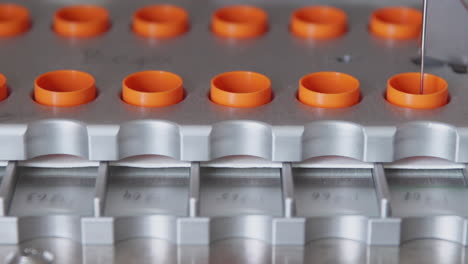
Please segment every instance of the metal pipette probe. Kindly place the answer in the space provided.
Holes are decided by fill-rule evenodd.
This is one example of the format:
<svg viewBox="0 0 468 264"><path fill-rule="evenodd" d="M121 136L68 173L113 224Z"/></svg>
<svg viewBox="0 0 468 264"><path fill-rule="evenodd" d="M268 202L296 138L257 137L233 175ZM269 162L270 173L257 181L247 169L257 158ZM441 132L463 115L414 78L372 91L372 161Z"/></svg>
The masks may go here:
<svg viewBox="0 0 468 264"><path fill-rule="evenodd" d="M420 94L423 94L424 90L424 74L425 58L426 38L427 15L428 4L428 0L423 0L423 21L422 25L421 44L421 51L420 72Z"/></svg>

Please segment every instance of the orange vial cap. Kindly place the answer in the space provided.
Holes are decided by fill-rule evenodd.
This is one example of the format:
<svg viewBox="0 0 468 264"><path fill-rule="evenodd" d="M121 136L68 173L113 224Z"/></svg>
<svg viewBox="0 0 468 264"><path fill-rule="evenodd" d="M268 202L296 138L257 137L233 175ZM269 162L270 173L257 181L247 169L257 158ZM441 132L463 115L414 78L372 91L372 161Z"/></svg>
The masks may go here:
<svg viewBox="0 0 468 264"><path fill-rule="evenodd" d="M67 37L93 37L102 34L108 30L110 26L108 11L100 6L90 5L76 5L74 6L70 6L60 9L56 12L54 17L53 28L57 34Z"/></svg>
<svg viewBox="0 0 468 264"><path fill-rule="evenodd" d="M420 78L421 74L415 72L413 73L404 73L398 74L390 78L387 83L386 99L391 103L403 107L418 109L431 109L443 106L448 103L448 84L444 79L435 75L424 73L424 86L422 95L420 92Z"/></svg>
<svg viewBox="0 0 468 264"><path fill-rule="evenodd" d="M387 7L385 8L379 9L373 12L370 19L370 31L374 34L381 37L393 39L409 39L418 37L421 32L422 26L422 12L416 9L407 7Z"/></svg>
<svg viewBox="0 0 468 264"><path fill-rule="evenodd" d="M261 106L270 102L272 98L271 82L270 79L263 75L255 72L245 71L235 71L233 72L229 72L223 73L213 78L211 81L210 97L212 101L218 104L231 107L237 107L244 108Z"/></svg>
<svg viewBox="0 0 468 264"><path fill-rule="evenodd" d="M1 74L0 75L0 101L5 99L6 98L8 93L7 90L7 80L5 76Z"/></svg>
<svg viewBox="0 0 468 264"><path fill-rule="evenodd" d="M183 100L184 93L183 86L183 81L181 77L173 73L164 71L142 71L129 75L123 80L122 87L122 98L126 103L137 106L150 107L162 107L176 104Z"/></svg>
<svg viewBox="0 0 468 264"><path fill-rule="evenodd" d="M307 6L309 7L304 7L297 10L291 15L290 29L293 34L299 37L318 39L327 39L339 37L347 32L347 16L345 12L339 8L328 6Z"/></svg>
<svg viewBox="0 0 468 264"><path fill-rule="evenodd" d="M259 36L265 33L268 27L268 15L264 10L254 6L244 5L237 5L235 6L229 6L216 10L212 17L212 24L211 26L213 33L221 37L236 38L250 38Z"/></svg>
<svg viewBox="0 0 468 264"><path fill-rule="evenodd" d="M95 99L96 95L95 78L89 74L84 72L73 70L60 70L49 72L39 76L35 81L34 96L35 101L41 104L49 106L57 106L62 107L75 106L85 104Z"/></svg>
<svg viewBox="0 0 468 264"><path fill-rule="evenodd" d="M189 18L188 13L184 9L177 6L166 4L154 5L144 7L138 10L134 13L132 26L134 32L144 37L155 38L168 38L180 35L188 31L189 25Z"/></svg>
<svg viewBox="0 0 468 264"><path fill-rule="evenodd" d="M341 108L353 106L359 102L360 95L359 82L357 79L350 75L338 72L315 72L302 77L299 82L298 98L301 102L310 106L325 108Z"/></svg>
<svg viewBox="0 0 468 264"><path fill-rule="evenodd" d="M19 5L13 4L5 3L0 5L0 37L11 37L25 32L29 29L31 22L30 23L29 11L24 7Z"/></svg>

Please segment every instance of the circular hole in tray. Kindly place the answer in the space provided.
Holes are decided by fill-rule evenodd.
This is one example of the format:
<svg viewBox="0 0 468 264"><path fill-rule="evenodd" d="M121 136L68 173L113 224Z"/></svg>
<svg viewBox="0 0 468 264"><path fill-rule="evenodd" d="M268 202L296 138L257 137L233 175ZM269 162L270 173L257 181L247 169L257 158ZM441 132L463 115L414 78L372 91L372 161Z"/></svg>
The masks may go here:
<svg viewBox="0 0 468 264"><path fill-rule="evenodd" d="M164 71L145 71L132 74L128 76L123 80L122 87L122 99L127 103L138 106L149 107L160 107L172 105L182 101L184 96L183 81L181 77L173 73Z"/></svg>
<svg viewBox="0 0 468 264"><path fill-rule="evenodd" d="M189 30L189 18L188 14L184 9L174 5L163 4L161 5L153 5L144 7L136 11L134 15L132 27L134 32L144 37L165 38L174 37L182 34Z"/></svg>
<svg viewBox="0 0 468 264"><path fill-rule="evenodd" d="M307 75L301 78L299 82L298 99L305 104L316 107L329 108L339 108L348 107L356 104L359 102L360 96L359 81L354 77L345 73L335 72L315 72Z"/></svg>
<svg viewBox="0 0 468 264"><path fill-rule="evenodd" d="M369 29L374 34L381 37L395 39L406 39L415 38L420 35L422 26L422 11L413 8L397 6L399 7L387 7L379 9L373 12L371 16Z"/></svg>
<svg viewBox="0 0 468 264"><path fill-rule="evenodd" d="M108 30L110 26L108 11L104 8L94 5L75 5L73 6L68 6L58 10L55 14L54 18L53 29L60 35L67 37L93 37L102 34Z"/></svg>
<svg viewBox="0 0 468 264"><path fill-rule="evenodd" d="M268 18L267 14L264 10L254 6L244 5L238 5L234 6L229 6L216 10L212 17L212 22L211 26L213 33L221 37L240 38L250 38L259 36L265 33L268 27Z"/></svg>
<svg viewBox="0 0 468 264"><path fill-rule="evenodd" d="M223 73L213 78L211 82L210 98L214 102L221 105L233 107L257 107L269 103L272 99L272 95L271 82L269 78L259 73L247 71L235 71L233 72L229 72Z"/></svg>
<svg viewBox="0 0 468 264"><path fill-rule="evenodd" d="M73 70L60 70L58 71L49 72L40 76L35 80L34 97L35 101L43 105L56 106L74 106L87 103L95 99L97 94L94 77L85 72Z"/></svg>
<svg viewBox="0 0 468 264"><path fill-rule="evenodd" d="M297 36L305 38L325 39L336 38L346 33L347 29L347 16L344 11L338 8L330 6L309 6L298 9L291 16L290 28L292 33Z"/></svg>
<svg viewBox="0 0 468 264"><path fill-rule="evenodd" d="M432 74L424 73L424 88L421 94L420 85L420 73L413 73L403 73L393 76L388 80L387 84L386 99L391 103L403 107L418 109L431 109L443 106L448 103L449 94L448 93L448 83L442 78Z"/></svg>
<svg viewBox="0 0 468 264"><path fill-rule="evenodd" d="M24 7L19 5L8 3L0 3L0 37L10 37L18 35L28 30L31 24L29 15L29 11Z"/></svg>

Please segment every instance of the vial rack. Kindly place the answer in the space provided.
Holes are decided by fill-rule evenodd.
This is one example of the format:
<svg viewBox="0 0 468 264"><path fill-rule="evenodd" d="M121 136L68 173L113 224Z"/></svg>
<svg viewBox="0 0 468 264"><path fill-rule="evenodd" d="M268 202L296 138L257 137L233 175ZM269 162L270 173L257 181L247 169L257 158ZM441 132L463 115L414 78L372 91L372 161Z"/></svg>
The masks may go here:
<svg viewBox="0 0 468 264"><path fill-rule="evenodd" d="M8 78L9 97L0 103L0 109L5 115L0 125L0 160L23 160L50 154L69 154L91 160L110 161L146 154L167 156L186 161L205 161L232 155L252 155L274 161L295 162L328 155L344 156L367 162L389 162L415 156L433 156L456 162L468 161L464 98L465 75L455 73L445 65L429 67L428 71L448 81L450 101L445 106L427 110L409 109L388 103L384 95L388 79L397 73L418 71L418 67L410 60L417 56L418 46L417 40L396 41L374 36L368 29L369 18L374 10L392 3L337 2L336 6L344 10L348 17L348 31L341 37L325 41L312 41L296 37L289 32L290 15L296 9L305 5L299 1L284 6L276 2L251 3L264 9L269 16L268 31L260 37L246 40L234 40L217 37L209 30L210 16L216 9L228 5L221 1L207 1L202 4L177 1L172 3L185 8L190 16L190 28L185 34L166 40L149 39L135 35L129 27L133 12L149 3L143 1L101 3L109 12L111 26L105 34L91 38L63 38L50 29L54 12L65 5L57 2L32 3L25 1L14 1L27 7L31 14L32 26L25 34L12 38L0 39L1 72ZM38 104L31 97L35 78L46 72L60 69L74 69L89 73L95 77L98 97L90 103L73 107L51 107ZM322 71L345 72L360 80L361 99L357 105L341 109L326 109L305 105L296 99L299 78L307 74ZM124 77L142 70L163 70L175 73L184 79L185 98L177 104L159 108L148 108L129 105L121 100L121 84ZM211 79L218 74L236 70L244 70L262 73L270 79L273 95L272 102L259 107L244 109L221 106L210 101L208 95Z"/></svg>
<svg viewBox="0 0 468 264"><path fill-rule="evenodd" d="M413 109L390 104L385 97L387 80L398 73L418 71L419 67L411 61L418 55L418 40L391 40L374 36L368 29L369 17L378 8L394 5L394 1L373 2L356 0L327 3L342 9L348 16L347 32L337 39L314 41L294 36L289 31L290 15L298 8L318 2L247 1L268 13L268 30L258 38L239 40L216 37L210 30L211 13L231 3L221 0L194 2L178 0L170 2L187 10L190 20L188 31L178 37L162 40L144 38L133 33L130 26L133 11L154 2L144 1L85 2L100 5L109 11L110 27L102 35L84 39L58 36L51 27L55 11L66 4L56 1L33 2L14 0L30 11L32 24L28 31L16 37L0 39L0 72L7 77L8 97L0 103L0 159L5 161L0 189L0 244L18 243L37 237L64 237L87 245L108 244L137 237L160 238L178 244L205 244L225 238L242 237L259 239L277 245L300 245L316 239L335 237L357 240L372 245L398 245L402 242L420 238L439 238L466 245L466 213L459 201L465 200L466 173L465 164L468 159L465 90L466 76L454 72L445 65L434 64L426 69L447 81L450 95L447 105L431 109ZM72 69L89 73L96 79L97 97L89 103L71 107L51 107L35 102L33 95L35 79L48 71ZM183 79L184 99L175 105L153 108L134 106L121 101L122 79L134 73L147 70L162 70L175 73ZM346 108L331 109L309 106L297 100L298 81L307 74L325 71L342 72L359 79L360 95L358 103ZM212 102L209 97L211 79L221 73L241 70L259 72L271 80L272 100L261 106L249 108L226 107ZM449 167L428 169L423 166L393 167L392 162L421 156L439 158L452 162ZM228 161L222 166L209 166L204 163L235 156L253 156L266 160L236 169L236 161ZM355 160L361 165L348 167L346 162L313 167L317 160L326 156L340 156ZM76 165L53 168L54 155L68 155L82 158ZM135 161L148 156L169 157L175 165L155 166L153 159L144 166ZM417 7L418 1L397 3ZM41 166L27 166L39 158Z"/></svg>

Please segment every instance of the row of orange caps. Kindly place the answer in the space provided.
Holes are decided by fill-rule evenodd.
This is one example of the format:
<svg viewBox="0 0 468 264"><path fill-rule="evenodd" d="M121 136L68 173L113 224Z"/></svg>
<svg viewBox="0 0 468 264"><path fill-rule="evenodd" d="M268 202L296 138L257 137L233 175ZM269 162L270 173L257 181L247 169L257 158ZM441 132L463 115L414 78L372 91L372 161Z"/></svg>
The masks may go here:
<svg viewBox="0 0 468 264"><path fill-rule="evenodd" d="M294 35L305 38L320 39L327 39L339 37L347 32L348 25L346 12L333 6L305 6L294 11L290 21L290 30ZM168 38L181 35L189 30L189 16L186 10L178 6L167 4L158 4L144 7L136 11L133 16L132 28L135 33L144 37L155 38ZM268 16L266 11L258 7L247 5L237 5L224 7L216 10L212 16L211 27L212 32L218 36L233 38L249 38L261 36L268 31ZM104 33L109 30L111 24L108 11L102 7L94 5L75 5L62 8L55 12L53 23L53 29L57 34L67 37L93 37ZM373 12L370 18L369 31L378 36L393 39L408 39L417 37L421 33L422 14L419 10L407 7L398 6L381 8ZM29 11L25 7L14 4L0 4L0 37L14 36L28 31L31 25Z"/></svg>
<svg viewBox="0 0 468 264"><path fill-rule="evenodd" d="M229 107L250 108L265 105L272 101L273 95L270 78L259 73L247 71L222 72L211 80L210 98L213 103ZM359 80L348 74L337 72L317 72L303 76L299 81L299 87L297 93L297 100L309 106L325 108L341 108L348 107L358 104L361 96ZM68 107L81 105L91 102L96 98L97 92L94 77L86 72L71 70L60 70L46 73L36 78L34 86L34 100L43 105L58 107ZM185 94L183 80L179 75L164 71L142 71L127 76L122 82L122 100L129 104L141 107L164 107L174 105L182 101ZM386 98L390 103L404 107L420 109L430 109L445 105L448 101L448 83L443 79L433 74L425 74L423 93L420 93L420 73L403 73L393 76L388 80ZM4 100L8 95L7 82L6 77L0 74L0 100Z"/></svg>

